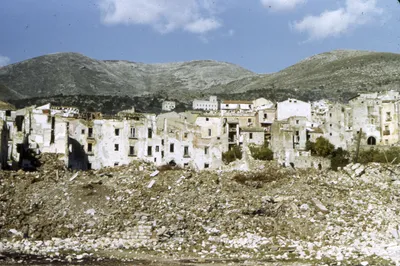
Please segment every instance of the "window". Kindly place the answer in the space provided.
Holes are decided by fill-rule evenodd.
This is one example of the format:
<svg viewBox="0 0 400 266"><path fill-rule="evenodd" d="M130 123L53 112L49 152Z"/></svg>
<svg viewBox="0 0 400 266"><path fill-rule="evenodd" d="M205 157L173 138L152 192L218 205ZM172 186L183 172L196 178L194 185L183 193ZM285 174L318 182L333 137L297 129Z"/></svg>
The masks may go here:
<svg viewBox="0 0 400 266"><path fill-rule="evenodd" d="M249 139L253 139L253 133L249 133Z"/></svg>
<svg viewBox="0 0 400 266"><path fill-rule="evenodd" d="M330 113L329 116L332 117L332 113Z"/></svg>
<svg viewBox="0 0 400 266"><path fill-rule="evenodd" d="M130 129L130 137L132 138L136 138L136 128L132 127Z"/></svg>
<svg viewBox="0 0 400 266"><path fill-rule="evenodd" d="M92 143L89 143L88 146L87 150L88 152L92 152L93 151L92 148Z"/></svg>
<svg viewBox="0 0 400 266"><path fill-rule="evenodd" d="M88 137L91 138L93 137L93 128L88 128Z"/></svg>
<svg viewBox="0 0 400 266"><path fill-rule="evenodd" d="M229 107L229 104L224 105L227 107Z"/></svg>
<svg viewBox="0 0 400 266"><path fill-rule="evenodd" d="M159 152L159 146L156 146L155 151L158 152Z"/></svg>
<svg viewBox="0 0 400 266"><path fill-rule="evenodd" d="M164 151L161 151L161 158L164 158Z"/></svg>
<svg viewBox="0 0 400 266"><path fill-rule="evenodd" d="M129 155L133 156L135 154L135 150L134 146L130 146L129 149Z"/></svg>
<svg viewBox="0 0 400 266"><path fill-rule="evenodd" d="M330 127L332 127L332 124L330 124Z"/></svg>
<svg viewBox="0 0 400 266"><path fill-rule="evenodd" d="M209 153L209 147L205 147L204 150L205 155L208 155Z"/></svg>
<svg viewBox="0 0 400 266"><path fill-rule="evenodd" d="M147 156L152 156L152 146L148 146L147 149Z"/></svg>
<svg viewBox="0 0 400 266"><path fill-rule="evenodd" d="M81 132L82 135L85 134L85 129L82 129Z"/></svg>
<svg viewBox="0 0 400 266"><path fill-rule="evenodd" d="M189 147L188 146L184 146L184 156L189 156Z"/></svg>
<svg viewBox="0 0 400 266"><path fill-rule="evenodd" d="M119 136L120 132L120 129L115 129L115 136Z"/></svg>
<svg viewBox="0 0 400 266"><path fill-rule="evenodd" d="M188 133L184 133L184 138L187 138L188 137Z"/></svg>
<svg viewBox="0 0 400 266"><path fill-rule="evenodd" d="M209 118L207 116L206 121L209 121Z"/></svg>
<svg viewBox="0 0 400 266"><path fill-rule="evenodd" d="M152 129L152 128L148 128L148 138L152 138L152 132L153 134Z"/></svg>
<svg viewBox="0 0 400 266"><path fill-rule="evenodd" d="M248 120L248 123L251 123L252 121L252 119L250 117Z"/></svg>
<svg viewBox="0 0 400 266"><path fill-rule="evenodd" d="M170 146L170 152L173 153L174 151L174 143L171 143Z"/></svg>
<svg viewBox="0 0 400 266"><path fill-rule="evenodd" d="M10 110L6 110L5 114L7 117L11 116L11 111Z"/></svg>
<svg viewBox="0 0 400 266"><path fill-rule="evenodd" d="M114 147L114 151L119 151L119 144L115 144Z"/></svg>
<svg viewBox="0 0 400 266"><path fill-rule="evenodd" d="M296 120L296 124L299 124L299 120Z"/></svg>
<svg viewBox="0 0 400 266"><path fill-rule="evenodd" d="M267 114L264 114L264 119L267 119Z"/></svg>
<svg viewBox="0 0 400 266"><path fill-rule="evenodd" d="M162 138L161 143L161 145L164 145L164 140Z"/></svg>
<svg viewBox="0 0 400 266"><path fill-rule="evenodd" d="M118 166L119 164L120 163L116 162L115 161L114 166Z"/></svg>
<svg viewBox="0 0 400 266"><path fill-rule="evenodd" d="M212 134L212 130L210 129L208 129L208 136L211 136Z"/></svg>
<svg viewBox="0 0 400 266"><path fill-rule="evenodd" d="M207 163L205 163L204 166L205 169L209 168L209 164Z"/></svg>

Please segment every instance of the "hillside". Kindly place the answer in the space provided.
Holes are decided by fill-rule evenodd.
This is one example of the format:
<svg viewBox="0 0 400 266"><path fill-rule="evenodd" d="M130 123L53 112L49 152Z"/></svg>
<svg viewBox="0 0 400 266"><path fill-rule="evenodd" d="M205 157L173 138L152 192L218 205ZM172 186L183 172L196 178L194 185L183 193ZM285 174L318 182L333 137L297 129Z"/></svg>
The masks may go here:
<svg viewBox="0 0 400 266"><path fill-rule="evenodd" d="M232 97L240 98L244 95L263 96L278 100L287 96L293 96L307 100L326 98L333 100L339 100L343 101L361 91L376 91L390 89L400 89L400 71L398 67L400 64L400 54L361 51L343 50L336 50L329 52L316 55L301 61L296 64L276 73L255 78L242 78L223 86L211 88L210 91L218 92L222 94L234 92L238 94ZM281 96L276 97L276 92Z"/></svg>
<svg viewBox="0 0 400 266"><path fill-rule="evenodd" d="M363 51L335 50L305 59L294 65L273 74L257 74L233 64L213 61L196 61L176 63L148 64L123 61L100 61L75 53L61 53L42 56L0 68L0 99L8 101L19 107L24 104L24 99L31 99L29 103L52 101L58 105L65 95L66 105L78 103L83 108L91 96L98 96L99 101L89 107L110 112L116 112L118 108L110 108L106 106L118 106L118 101L139 103L139 109L145 109L147 105L143 104L150 98L156 103L164 99L173 99L189 107L193 98L206 97L212 94L224 99L251 99L262 97L277 101L290 97L294 97L304 100L316 100L325 98L336 101L346 101L361 91L376 91L400 88L400 54ZM116 97L111 104L107 96ZM82 99L77 102L76 97Z"/></svg>
<svg viewBox="0 0 400 266"><path fill-rule="evenodd" d="M105 61L95 60L77 53L58 53L38 57L0 68L0 98L6 100L61 95L94 95L135 96L164 91L169 93L174 91L203 90L213 86L223 85L235 80L239 77L253 76L253 73L238 66L228 63L212 61L195 61L179 63L147 64L124 61L115 61L109 60Z"/></svg>

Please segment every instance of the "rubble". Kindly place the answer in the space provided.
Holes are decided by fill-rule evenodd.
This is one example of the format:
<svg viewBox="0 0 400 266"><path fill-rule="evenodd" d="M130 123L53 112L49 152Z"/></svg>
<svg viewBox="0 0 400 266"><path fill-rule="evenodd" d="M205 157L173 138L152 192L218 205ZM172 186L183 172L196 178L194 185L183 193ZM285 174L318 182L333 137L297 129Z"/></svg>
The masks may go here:
<svg viewBox="0 0 400 266"><path fill-rule="evenodd" d="M136 162L128 166L121 166L94 171L79 172L79 178L69 181L76 174L67 170L53 158L35 172L0 171L0 253L12 251L17 253L55 257L65 255L70 260L81 260L109 252L117 257L125 254L180 259L184 258L268 261L284 262L288 261L316 265L337 263L359 265L381 265L400 264L399 226L400 218L398 203L400 196L396 182L400 181L399 166L374 164L353 166L349 165L339 172L278 168L274 162L257 162L256 170L242 171L205 171L195 172L185 169L160 171L155 178L149 176L157 170L152 164ZM354 175L355 171L362 167L364 172Z"/></svg>

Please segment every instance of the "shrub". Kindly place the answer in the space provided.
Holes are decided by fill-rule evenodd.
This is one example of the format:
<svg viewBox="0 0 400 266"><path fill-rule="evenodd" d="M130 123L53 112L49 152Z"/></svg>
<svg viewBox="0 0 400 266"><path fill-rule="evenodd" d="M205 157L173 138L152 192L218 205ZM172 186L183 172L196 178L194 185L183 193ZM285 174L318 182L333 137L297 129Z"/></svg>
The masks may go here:
<svg viewBox="0 0 400 266"><path fill-rule="evenodd" d="M330 141L322 137L318 137L315 143L315 151L318 156L326 157L332 154L335 149L335 146L329 142Z"/></svg>
<svg viewBox="0 0 400 266"><path fill-rule="evenodd" d="M387 150L379 150L374 148L367 150L360 151L358 162L364 164L372 162L383 163L390 163L399 164L400 162L400 148L398 147L393 147Z"/></svg>
<svg viewBox="0 0 400 266"><path fill-rule="evenodd" d="M267 144L265 144L259 147L251 146L250 147L250 151L253 158L259 160L265 160L263 161L269 160L273 160L273 154L272 150L268 148Z"/></svg>
<svg viewBox="0 0 400 266"><path fill-rule="evenodd" d="M240 146L235 145L228 151L224 153L222 153L222 159L224 163L228 164L238 159L242 159L242 150Z"/></svg>
<svg viewBox="0 0 400 266"><path fill-rule="evenodd" d="M335 149L332 153L331 162L331 168L336 171L338 168L339 167L343 167L350 163L350 156L348 151L341 149L343 148L337 148L339 149Z"/></svg>
<svg viewBox="0 0 400 266"><path fill-rule="evenodd" d="M315 143L308 140L307 139L306 146L306 150L311 151L312 156L313 155L316 155L315 144Z"/></svg>

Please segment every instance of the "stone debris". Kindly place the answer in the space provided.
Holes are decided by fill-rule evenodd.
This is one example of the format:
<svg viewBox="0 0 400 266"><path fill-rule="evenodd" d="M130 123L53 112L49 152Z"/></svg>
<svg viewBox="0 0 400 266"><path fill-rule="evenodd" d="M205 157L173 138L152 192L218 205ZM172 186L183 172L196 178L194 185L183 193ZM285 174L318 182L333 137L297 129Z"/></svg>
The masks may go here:
<svg viewBox="0 0 400 266"><path fill-rule="evenodd" d="M168 258L216 258L230 260L265 260L279 262L292 261L314 265L380 265L400 265L400 253L399 236L400 213L398 207L400 196L396 182L400 181L400 167L393 165L382 165L373 163L368 165L350 165L337 172L312 170L300 171L278 167L274 162L257 162L257 171L210 171L194 172L184 169L160 171L155 179L149 180L149 176L156 171L154 166L142 162L95 171L79 172L79 178L69 181L76 173L70 172L61 165L53 165L47 156L47 162L36 172L0 171L0 253L12 251L17 253L56 257L65 254L68 261L87 259L104 250L120 253L145 254ZM363 171L355 178L354 172L363 166Z"/></svg>
<svg viewBox="0 0 400 266"><path fill-rule="evenodd" d="M158 175L159 173L159 171L158 170L154 171L154 172L150 174L150 177L154 177Z"/></svg>

